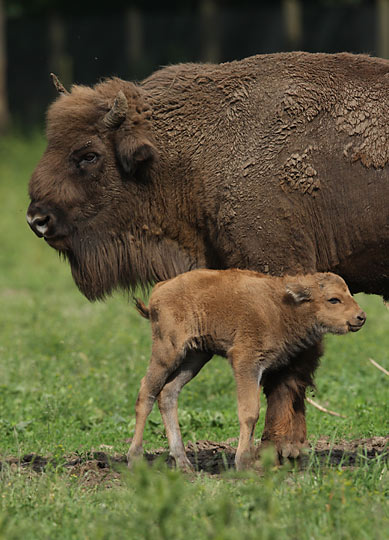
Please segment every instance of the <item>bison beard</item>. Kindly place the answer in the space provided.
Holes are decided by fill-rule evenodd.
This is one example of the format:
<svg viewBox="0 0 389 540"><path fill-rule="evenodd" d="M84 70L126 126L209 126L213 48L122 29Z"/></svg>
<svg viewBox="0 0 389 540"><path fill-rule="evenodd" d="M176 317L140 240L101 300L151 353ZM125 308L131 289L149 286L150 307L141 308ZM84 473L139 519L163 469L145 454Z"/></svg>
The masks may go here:
<svg viewBox="0 0 389 540"><path fill-rule="evenodd" d="M63 256L69 260L73 278L80 291L91 301L100 300L108 296L116 289L121 288L132 291L137 285L146 286L153 283L165 280L192 269L196 266L186 253L178 249L174 243L166 239L158 239L154 237L136 236L128 232L124 234L113 235L103 234L97 237L84 231L82 235L74 234L72 241L72 246L70 250L60 252Z"/></svg>

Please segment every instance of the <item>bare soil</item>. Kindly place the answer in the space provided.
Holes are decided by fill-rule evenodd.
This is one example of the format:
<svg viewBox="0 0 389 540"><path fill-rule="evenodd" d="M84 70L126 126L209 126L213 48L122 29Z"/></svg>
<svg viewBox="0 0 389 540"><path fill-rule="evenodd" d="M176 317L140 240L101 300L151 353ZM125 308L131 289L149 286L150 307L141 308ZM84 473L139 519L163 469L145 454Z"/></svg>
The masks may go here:
<svg viewBox="0 0 389 540"><path fill-rule="evenodd" d="M7 468L26 472L37 473L60 466L71 477L80 480L83 485L92 487L99 484L111 486L120 481L121 472L126 465L127 460L125 455L96 450L87 453L68 455L60 462L51 457L45 457L35 454L27 454L20 458L12 457L3 458L0 462L0 471ZM356 467L363 460L371 460L380 456L385 460L389 460L389 436L356 439L351 441L341 441L333 444L328 438L322 437L310 449L306 455L295 461L303 471L310 458L309 454L313 453L324 466ZM188 442L186 449L188 457L197 472L202 472L211 475L218 475L225 471L234 467L234 458L236 450L237 439L231 439L220 443L209 441ZM167 449L161 448L146 453L145 458L150 464L159 458L170 466L174 466L173 460L169 457Z"/></svg>

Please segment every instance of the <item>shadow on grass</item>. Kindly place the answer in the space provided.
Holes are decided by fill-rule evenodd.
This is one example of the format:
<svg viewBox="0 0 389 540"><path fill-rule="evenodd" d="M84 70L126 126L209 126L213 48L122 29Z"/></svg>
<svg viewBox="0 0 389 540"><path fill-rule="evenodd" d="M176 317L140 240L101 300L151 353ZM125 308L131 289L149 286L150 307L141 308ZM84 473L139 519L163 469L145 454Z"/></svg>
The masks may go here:
<svg viewBox="0 0 389 540"><path fill-rule="evenodd" d="M91 485L120 478L120 471L126 464L126 456L121 454L111 454L101 451L92 451L84 453L64 456L61 460L32 454L25 455L21 458L9 457L0 461L0 470L7 468L25 471L42 472L49 470L63 471L75 477L89 478ZM326 438L319 438L306 454L294 462L297 469L302 470L308 469L314 462L322 466L355 467L378 457L386 461L389 457L389 437L373 437L333 443ZM186 448L187 454L196 471L206 473L210 475L217 475L234 468L235 446L237 441L233 439L222 443L217 443L210 441L189 442ZM167 450L162 448L154 451L145 453L145 459L151 464L157 461L165 461L168 466L173 467L174 463L168 454Z"/></svg>

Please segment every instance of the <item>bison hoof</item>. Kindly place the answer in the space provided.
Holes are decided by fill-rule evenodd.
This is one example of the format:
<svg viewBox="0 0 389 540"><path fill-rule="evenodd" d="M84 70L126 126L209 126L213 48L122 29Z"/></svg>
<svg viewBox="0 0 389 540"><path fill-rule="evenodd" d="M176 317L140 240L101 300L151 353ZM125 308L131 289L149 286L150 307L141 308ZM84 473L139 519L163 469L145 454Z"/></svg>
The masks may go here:
<svg viewBox="0 0 389 540"><path fill-rule="evenodd" d="M307 445L306 441L304 442L296 442L284 441L276 445L276 446L279 457L283 459L289 458L294 459L301 457L306 451Z"/></svg>

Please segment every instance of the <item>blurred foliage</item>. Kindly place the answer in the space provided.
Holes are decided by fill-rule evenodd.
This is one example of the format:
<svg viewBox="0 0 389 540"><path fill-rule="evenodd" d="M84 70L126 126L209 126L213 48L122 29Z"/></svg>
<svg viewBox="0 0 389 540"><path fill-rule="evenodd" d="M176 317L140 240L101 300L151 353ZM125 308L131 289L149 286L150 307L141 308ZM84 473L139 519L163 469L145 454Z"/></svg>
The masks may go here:
<svg viewBox="0 0 389 540"><path fill-rule="evenodd" d="M355 470L327 469L312 460L307 471L290 470L286 467L276 469L268 458L264 456L261 475L251 472L243 474L227 473L218 478L202 474L189 479L176 471L167 469L160 462L151 468L141 462L130 472L120 469L120 478L113 478L110 483L91 484L94 472L90 470L81 475L60 474L56 471L32 475L4 468L0 473L0 538L5 540L66 539L122 540L208 540L292 540L347 540L386 539L389 524L386 510L389 477L386 465L377 458L372 463L360 462Z"/></svg>
<svg viewBox="0 0 389 540"><path fill-rule="evenodd" d="M84 0L81 2L78 0L5 0L6 9L9 17L18 17L28 15L44 15L51 12L56 12L64 14L89 14L93 15L105 12L110 12L121 11L133 7L141 8L143 12L155 10L198 11L203 6L207 4L214 4L221 8L239 8L252 6L257 8L260 5L274 5L275 0L165 0L162 5L160 0L149 0L146 2L143 0L112 0L108 3L104 0ZM375 2L375 0L301 0L301 4L313 4L324 6L361 5ZM279 4L283 0L278 0Z"/></svg>

